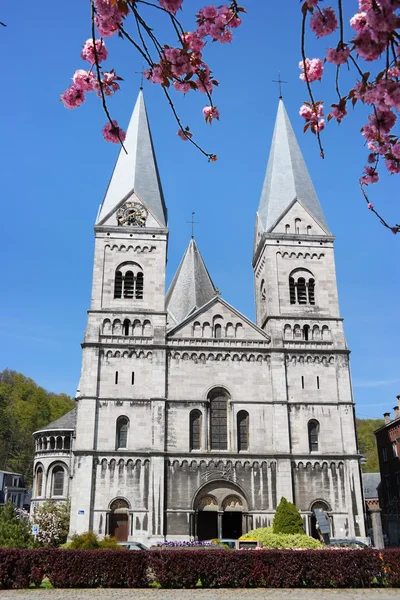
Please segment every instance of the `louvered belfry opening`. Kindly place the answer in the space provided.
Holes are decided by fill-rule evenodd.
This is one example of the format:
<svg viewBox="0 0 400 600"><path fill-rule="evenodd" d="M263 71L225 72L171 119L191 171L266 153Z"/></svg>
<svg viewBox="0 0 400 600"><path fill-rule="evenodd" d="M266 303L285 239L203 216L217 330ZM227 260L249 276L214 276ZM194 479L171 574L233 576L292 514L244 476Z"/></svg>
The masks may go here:
<svg viewBox="0 0 400 600"><path fill-rule="evenodd" d="M315 305L315 280L311 272L305 269L295 269L289 277L289 297L291 305L297 304L302 305Z"/></svg>
<svg viewBox="0 0 400 600"><path fill-rule="evenodd" d="M143 299L144 281L144 277L142 271L137 274L136 280L136 284L135 297L138 299Z"/></svg>
<svg viewBox="0 0 400 600"><path fill-rule="evenodd" d="M122 285L123 279L121 271L117 271L115 275L114 292L114 298L121 298L122 294Z"/></svg>
<svg viewBox="0 0 400 600"><path fill-rule="evenodd" d="M114 298L118 299L122 298L127 299L143 299L144 295L144 275L139 266L134 263L125 263L125 265L121 265L115 273L114 290ZM127 271L127 267L131 267Z"/></svg>
<svg viewBox="0 0 400 600"><path fill-rule="evenodd" d="M132 271L128 271L125 273L124 282L124 298L133 298L134 294L134 276Z"/></svg>
<svg viewBox="0 0 400 600"><path fill-rule="evenodd" d="M309 304L314 305L315 305L315 281L314 279L310 279L308 283L308 288Z"/></svg>
<svg viewBox="0 0 400 600"><path fill-rule="evenodd" d="M297 296L298 304L307 304L307 295L306 284L305 279L301 277L301 278L298 279L297 284Z"/></svg>
<svg viewBox="0 0 400 600"><path fill-rule="evenodd" d="M289 279L289 284L290 300L290 304L295 304L296 302L296 291L294 279L295 278L291 277Z"/></svg>

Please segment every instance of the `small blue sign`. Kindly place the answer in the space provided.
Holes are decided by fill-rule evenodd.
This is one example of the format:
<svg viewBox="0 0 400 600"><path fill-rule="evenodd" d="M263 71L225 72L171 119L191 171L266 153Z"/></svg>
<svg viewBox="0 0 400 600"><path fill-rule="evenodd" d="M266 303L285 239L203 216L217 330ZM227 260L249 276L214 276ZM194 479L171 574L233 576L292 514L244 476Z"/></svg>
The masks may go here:
<svg viewBox="0 0 400 600"><path fill-rule="evenodd" d="M78 515L84 515L85 511L81 509L82 510L78 510Z"/></svg>
<svg viewBox="0 0 400 600"><path fill-rule="evenodd" d="M39 526L36 524L32 526L32 535L37 536L39 532Z"/></svg>

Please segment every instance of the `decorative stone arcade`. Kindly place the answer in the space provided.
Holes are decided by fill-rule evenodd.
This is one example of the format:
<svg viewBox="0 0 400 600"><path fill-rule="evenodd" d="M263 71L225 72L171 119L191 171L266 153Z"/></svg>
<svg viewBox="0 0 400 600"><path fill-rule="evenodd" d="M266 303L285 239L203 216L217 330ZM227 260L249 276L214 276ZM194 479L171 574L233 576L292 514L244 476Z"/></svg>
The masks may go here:
<svg viewBox="0 0 400 600"><path fill-rule="evenodd" d="M214 481L203 486L196 495L194 503L194 527L193 536L199 540L206 540L215 538L222 539L230 538L237 539L246 532L248 531L248 504L243 491L238 486L226 481Z"/></svg>

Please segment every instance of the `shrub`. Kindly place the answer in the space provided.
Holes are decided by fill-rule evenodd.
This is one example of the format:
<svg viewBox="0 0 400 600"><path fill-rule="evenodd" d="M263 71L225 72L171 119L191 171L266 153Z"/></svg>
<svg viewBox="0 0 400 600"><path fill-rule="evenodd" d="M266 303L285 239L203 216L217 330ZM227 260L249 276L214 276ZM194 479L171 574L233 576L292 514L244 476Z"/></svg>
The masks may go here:
<svg viewBox="0 0 400 600"><path fill-rule="evenodd" d="M273 529L273 533L296 534L304 534L303 522L299 512L295 505L285 499L287 498L282 497L275 514L272 527Z"/></svg>
<svg viewBox="0 0 400 600"><path fill-rule="evenodd" d="M15 508L8 500L7 504L0 508L0 548L34 548L36 544L34 538L31 533L31 525L29 519L15 509Z"/></svg>
<svg viewBox="0 0 400 600"><path fill-rule="evenodd" d="M393 587L400 587L400 551L397 549L387 549L380 552L381 557L382 555L383 567L382 576L384 579L384 583L385 583Z"/></svg>
<svg viewBox="0 0 400 600"><path fill-rule="evenodd" d="M40 585L46 571L47 560L48 556L47 551L43 550L7 549L0 549L0 589L9 589L28 588L31 584Z"/></svg>
<svg viewBox="0 0 400 600"><path fill-rule="evenodd" d="M31 523L39 525L39 532L37 538L38 543L41 545L59 546L65 543L68 535L70 518L70 502L55 502L47 499L40 507L36 508L31 516Z"/></svg>
<svg viewBox="0 0 400 600"><path fill-rule="evenodd" d="M124 548L118 544L116 538L106 535L104 539L99 539L93 531L89 531L79 535L77 534L73 535L70 542L62 547L70 549L93 550L109 549L116 550L121 550Z"/></svg>
<svg viewBox="0 0 400 600"><path fill-rule="evenodd" d="M147 556L152 553L139 551L89 550L64 550L58 549L52 551L47 567L47 576L54 587L63 588L128 587L148 587L148 582Z"/></svg>
<svg viewBox="0 0 400 600"><path fill-rule="evenodd" d="M255 538L259 539L264 548L277 549L315 549L324 547L324 544L317 540L305 534L274 534L272 528L259 528L249 532L241 537L240 539L244 539Z"/></svg>

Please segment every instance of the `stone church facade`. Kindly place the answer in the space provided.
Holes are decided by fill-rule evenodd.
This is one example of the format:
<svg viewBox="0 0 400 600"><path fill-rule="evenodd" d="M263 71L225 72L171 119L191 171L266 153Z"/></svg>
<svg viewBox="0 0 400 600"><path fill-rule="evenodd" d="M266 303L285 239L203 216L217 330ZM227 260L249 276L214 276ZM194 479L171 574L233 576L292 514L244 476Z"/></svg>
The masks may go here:
<svg viewBox="0 0 400 600"><path fill-rule="evenodd" d="M127 154L121 150L96 221L92 298L82 347L83 357L76 409L36 433L33 505L50 497L60 500L71 498L71 533L93 529L97 534L152 543L165 538L179 540L236 537L251 529L270 525L281 496L295 503L302 515L306 532L316 535L315 508L322 508L328 518L332 537L365 537L363 504L348 353L338 303L333 240L281 99L279 105L266 176L257 213L253 261L257 323L249 320L221 297L206 268L196 243L192 238L166 295L165 288L168 231L166 209L143 97L141 90L126 135Z"/></svg>

